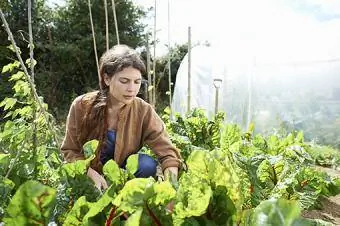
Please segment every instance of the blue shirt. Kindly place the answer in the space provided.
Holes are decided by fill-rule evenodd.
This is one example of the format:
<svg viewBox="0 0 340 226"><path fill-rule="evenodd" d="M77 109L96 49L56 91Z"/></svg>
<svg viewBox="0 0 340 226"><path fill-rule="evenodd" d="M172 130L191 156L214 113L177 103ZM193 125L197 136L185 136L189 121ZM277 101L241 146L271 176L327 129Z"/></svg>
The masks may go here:
<svg viewBox="0 0 340 226"><path fill-rule="evenodd" d="M107 133L107 142L105 147L102 151L100 156L100 160L103 165L108 161L111 159L113 159L115 148L116 135L116 131L114 130L108 130Z"/></svg>

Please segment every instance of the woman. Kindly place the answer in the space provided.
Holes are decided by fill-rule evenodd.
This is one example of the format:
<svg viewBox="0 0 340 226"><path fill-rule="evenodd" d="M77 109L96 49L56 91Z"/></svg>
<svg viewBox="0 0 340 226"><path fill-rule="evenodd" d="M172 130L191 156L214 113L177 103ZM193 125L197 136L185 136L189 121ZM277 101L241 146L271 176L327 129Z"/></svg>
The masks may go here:
<svg viewBox="0 0 340 226"><path fill-rule="evenodd" d="M147 144L153 151L156 155L166 177L171 173L177 178L178 170L180 163L180 155L178 151L172 144L165 130L164 124L151 105L136 96L140 89L142 78L142 74L145 70L145 65L136 51L125 45L117 45L104 53L100 60L100 77L99 82L100 90L95 92L85 94L76 98L71 105L67 119L66 134L61 147L61 151L66 161L71 162L84 158L82 147L85 142L94 139L100 140L96 153L96 157L92 162L87 174L94 182L99 189L103 188L107 188L107 183L101 174L103 165L110 159L114 159L120 167L125 167L126 161L129 155L137 153L143 144ZM135 177L144 177L155 176L157 162L149 156L143 154L139 154L139 165Z"/></svg>

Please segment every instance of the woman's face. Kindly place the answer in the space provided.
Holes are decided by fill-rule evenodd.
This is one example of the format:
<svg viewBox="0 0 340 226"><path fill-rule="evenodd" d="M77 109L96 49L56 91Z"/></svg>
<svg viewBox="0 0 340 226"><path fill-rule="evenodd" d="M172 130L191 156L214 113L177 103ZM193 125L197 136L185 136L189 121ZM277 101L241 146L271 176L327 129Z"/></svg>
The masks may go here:
<svg viewBox="0 0 340 226"><path fill-rule="evenodd" d="M109 86L109 92L111 96L112 96L120 102L127 104L131 103L138 93L141 85L142 79L141 73L139 70L132 67L128 67L121 70L123 71L118 72L111 77L104 75L104 80L107 86Z"/></svg>

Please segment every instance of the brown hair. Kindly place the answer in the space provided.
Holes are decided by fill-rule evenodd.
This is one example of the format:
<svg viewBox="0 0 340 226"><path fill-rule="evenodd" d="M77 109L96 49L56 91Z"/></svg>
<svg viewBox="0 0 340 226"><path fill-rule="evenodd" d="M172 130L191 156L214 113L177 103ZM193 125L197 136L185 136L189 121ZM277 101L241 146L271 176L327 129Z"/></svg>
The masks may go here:
<svg viewBox="0 0 340 226"><path fill-rule="evenodd" d="M128 67L133 67L143 73L145 72L145 66L139 54L133 49L126 45L117 45L107 51L100 57L99 68L100 75L99 82L99 92L87 95L88 97L84 99L83 103L85 103L85 114L82 123L81 134L79 140L82 145L89 139L99 139L99 144L96 153L96 159L99 159L101 149L106 145L106 133L108 128L107 121L107 100L109 89L109 87L105 84L104 79L105 74L111 77L117 73Z"/></svg>

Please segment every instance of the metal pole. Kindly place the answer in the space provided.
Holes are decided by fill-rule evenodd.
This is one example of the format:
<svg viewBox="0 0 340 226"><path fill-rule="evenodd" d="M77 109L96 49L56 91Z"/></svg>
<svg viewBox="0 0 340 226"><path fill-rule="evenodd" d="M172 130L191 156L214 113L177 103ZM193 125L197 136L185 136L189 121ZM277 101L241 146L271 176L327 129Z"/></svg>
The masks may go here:
<svg viewBox="0 0 340 226"><path fill-rule="evenodd" d="M252 95L253 75L254 71L256 68L256 59L254 56L253 62L253 66L252 64L251 70L249 74L248 83L248 101L247 112L247 116L246 129L248 129L250 125L252 118L252 111L251 113L252 107Z"/></svg>
<svg viewBox="0 0 340 226"><path fill-rule="evenodd" d="M216 116L218 112L218 108L219 94L219 87L216 87L215 90L215 114Z"/></svg>
<svg viewBox="0 0 340 226"><path fill-rule="evenodd" d="M222 83L222 79L220 78L216 78L213 80L213 84L215 88L215 116L218 112L219 102L219 88L221 87Z"/></svg>
<svg viewBox="0 0 340 226"><path fill-rule="evenodd" d="M187 98L187 113L189 113L191 109L191 28L189 25L188 30L188 84L187 93L188 91Z"/></svg>

